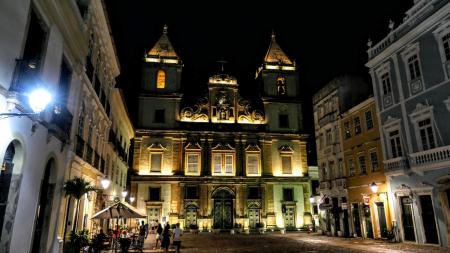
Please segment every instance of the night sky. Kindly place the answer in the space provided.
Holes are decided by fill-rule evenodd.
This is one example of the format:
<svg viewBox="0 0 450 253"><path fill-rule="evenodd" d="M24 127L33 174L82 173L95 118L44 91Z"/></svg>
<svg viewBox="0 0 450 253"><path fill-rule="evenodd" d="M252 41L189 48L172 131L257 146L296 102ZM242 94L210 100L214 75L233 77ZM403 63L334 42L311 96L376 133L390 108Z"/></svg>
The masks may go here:
<svg viewBox="0 0 450 253"><path fill-rule="evenodd" d="M370 83L368 71L364 65L367 60L367 41L370 37L375 44L389 33L388 25L390 18L395 22L395 28L400 24L406 10L413 5L413 0L408 0L282 1L248 2L240 1L216 1L200 2L186 1L178 3L171 1L106 0L106 5L112 32L121 68L121 75L117 78L118 87L123 89L131 119L135 119L137 96L140 84L140 74L142 59L145 51L150 49L161 36L164 23L169 26L168 34L173 46L184 63L182 85L184 92L194 94L206 89L207 78L221 69L217 61L223 59L229 63L225 65L225 71L237 77L241 92L250 97L255 86L254 78L256 69L261 65L269 45L271 32L275 31L277 42L291 60L295 60L299 69L301 97L304 101L305 119L305 131L314 137L311 100L312 94L335 77L346 74L358 76ZM315 164L314 154L315 148L312 144L309 164Z"/></svg>

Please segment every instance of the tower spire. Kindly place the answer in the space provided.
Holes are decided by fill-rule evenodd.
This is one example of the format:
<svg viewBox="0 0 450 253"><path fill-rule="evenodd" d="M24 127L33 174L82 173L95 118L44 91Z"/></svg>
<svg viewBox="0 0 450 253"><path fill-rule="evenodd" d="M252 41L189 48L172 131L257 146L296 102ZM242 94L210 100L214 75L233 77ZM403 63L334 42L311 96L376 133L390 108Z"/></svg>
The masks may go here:
<svg viewBox="0 0 450 253"><path fill-rule="evenodd" d="M163 34L167 34L168 32L168 27L166 23L163 27Z"/></svg>
<svg viewBox="0 0 450 253"><path fill-rule="evenodd" d="M272 41L275 41L275 36L276 38L275 33L274 29L272 29L272 30L272 36L271 34Z"/></svg>

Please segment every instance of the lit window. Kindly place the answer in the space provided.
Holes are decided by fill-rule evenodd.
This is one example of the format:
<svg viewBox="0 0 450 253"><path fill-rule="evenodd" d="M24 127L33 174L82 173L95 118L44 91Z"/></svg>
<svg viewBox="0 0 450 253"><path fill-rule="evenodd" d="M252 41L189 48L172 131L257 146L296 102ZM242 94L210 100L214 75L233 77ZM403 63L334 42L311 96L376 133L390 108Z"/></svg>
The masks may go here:
<svg viewBox="0 0 450 253"><path fill-rule="evenodd" d="M251 175L255 175L259 174L259 163L260 155L258 154L247 154L247 174Z"/></svg>
<svg viewBox="0 0 450 253"><path fill-rule="evenodd" d="M234 154L229 154L223 153L217 154L213 154L213 165L212 163L213 169L213 175L233 175L234 173Z"/></svg>
<svg viewBox="0 0 450 253"><path fill-rule="evenodd" d="M166 74L164 70L158 70L157 75L157 89L163 89L165 88L166 80Z"/></svg>
<svg viewBox="0 0 450 253"><path fill-rule="evenodd" d="M199 169L199 154L187 154L187 168L189 173L197 173Z"/></svg>
<svg viewBox="0 0 450 253"><path fill-rule="evenodd" d="M422 150L427 150L432 149L436 147L434 137L433 129L432 128L431 121L429 118L418 122L420 137L422 145Z"/></svg>
<svg viewBox="0 0 450 253"><path fill-rule="evenodd" d="M349 123L348 121L344 123L345 139L347 139L351 138L350 124L349 126L350 121Z"/></svg>

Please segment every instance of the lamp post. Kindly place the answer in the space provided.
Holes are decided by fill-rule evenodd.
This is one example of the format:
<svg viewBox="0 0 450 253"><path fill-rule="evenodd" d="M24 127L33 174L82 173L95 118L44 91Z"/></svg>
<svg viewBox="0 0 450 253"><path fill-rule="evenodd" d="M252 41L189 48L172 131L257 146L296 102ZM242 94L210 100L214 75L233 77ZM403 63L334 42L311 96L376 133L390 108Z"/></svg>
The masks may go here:
<svg viewBox="0 0 450 253"><path fill-rule="evenodd" d="M105 190L109 187L110 183L110 180L105 177L105 179L104 177L101 181L102 188Z"/></svg>
<svg viewBox="0 0 450 253"><path fill-rule="evenodd" d="M374 182L373 182L369 185L371 190L374 194L378 192L378 185Z"/></svg>
<svg viewBox="0 0 450 253"><path fill-rule="evenodd" d="M121 196L125 199L127 197L128 193L126 189L124 189L121 194L123 195Z"/></svg>
<svg viewBox="0 0 450 253"><path fill-rule="evenodd" d="M33 91L29 94L27 95L28 99L28 103L33 112L27 113L0 113L0 117L11 117L16 116L21 117L19 116L33 115L37 115L44 110L47 106L52 100L52 96L48 90L41 88L40 88ZM55 113L57 114L61 111L57 108L55 108Z"/></svg>

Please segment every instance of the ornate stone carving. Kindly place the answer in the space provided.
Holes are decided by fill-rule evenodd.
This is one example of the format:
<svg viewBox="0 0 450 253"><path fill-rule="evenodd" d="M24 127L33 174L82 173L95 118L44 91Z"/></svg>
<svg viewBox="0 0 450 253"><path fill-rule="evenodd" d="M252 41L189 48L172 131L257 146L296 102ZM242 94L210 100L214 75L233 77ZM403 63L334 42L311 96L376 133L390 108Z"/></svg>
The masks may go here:
<svg viewBox="0 0 450 253"><path fill-rule="evenodd" d="M195 105L192 107L186 107L182 109L180 114L182 122L183 121L202 121L206 122L209 121L208 112L208 100L206 97L202 97L197 99Z"/></svg>
<svg viewBox="0 0 450 253"><path fill-rule="evenodd" d="M263 112L262 111L257 109L253 109L249 100L244 99L240 99L238 103L242 108L242 110L239 114L238 121L241 122L259 123L263 122L265 117Z"/></svg>

